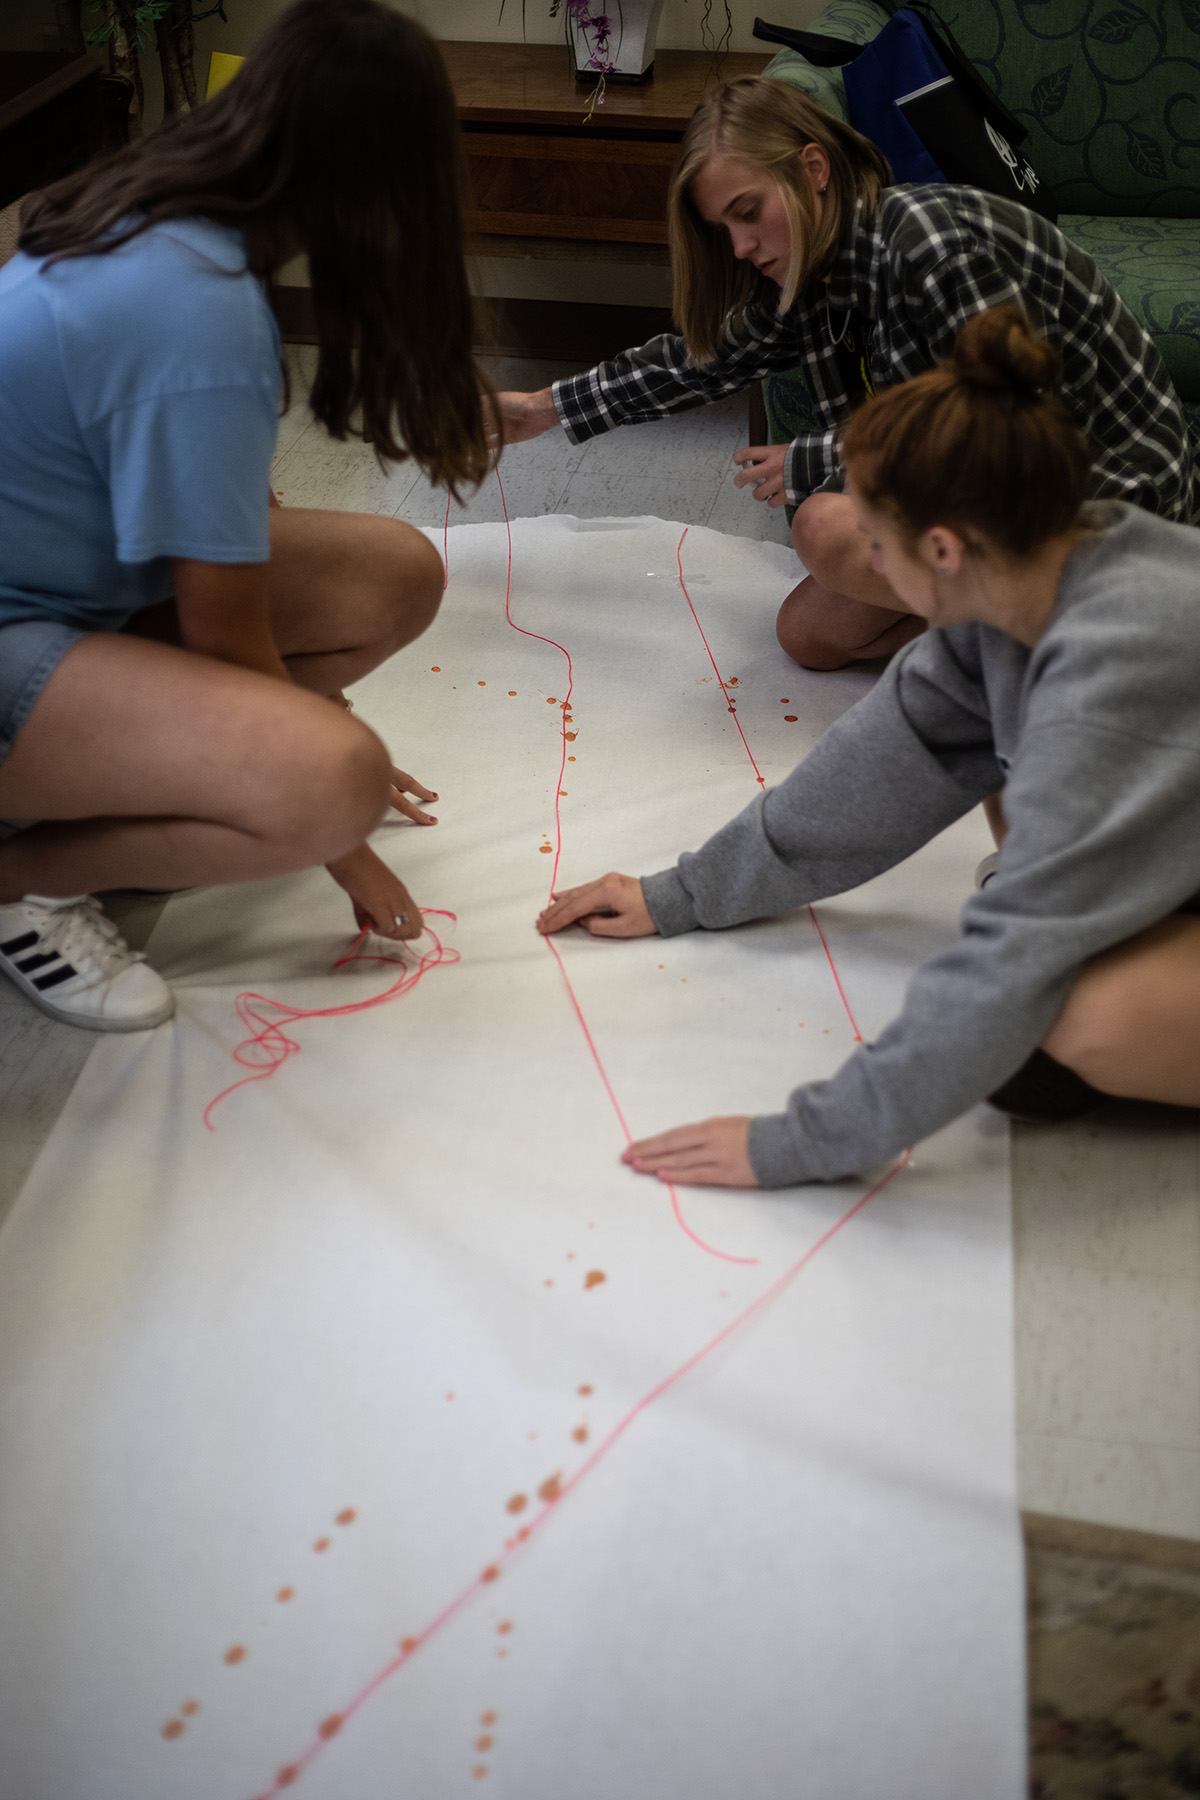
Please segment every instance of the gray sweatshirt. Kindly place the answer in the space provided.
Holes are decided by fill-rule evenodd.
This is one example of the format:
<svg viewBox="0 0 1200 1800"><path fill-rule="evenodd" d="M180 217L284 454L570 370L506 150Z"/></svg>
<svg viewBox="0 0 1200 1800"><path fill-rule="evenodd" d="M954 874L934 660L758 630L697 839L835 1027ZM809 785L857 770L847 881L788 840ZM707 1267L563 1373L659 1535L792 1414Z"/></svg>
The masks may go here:
<svg viewBox="0 0 1200 1800"><path fill-rule="evenodd" d="M1200 531L1112 502L1088 506L1083 519L1095 532L1066 562L1048 629L1033 649L984 623L932 630L896 657L873 690L828 730L803 763L676 866L642 880L647 905L661 935L729 926L846 892L898 863L983 799L1002 790L1009 829L993 879L965 902L959 941L915 972L900 1017L827 1080L795 1089L784 1111L752 1120L748 1154L763 1187L834 1178L872 1165L940 1128L1004 1082L1037 1046L1061 1009L1085 960L1168 915L1200 891Z"/></svg>

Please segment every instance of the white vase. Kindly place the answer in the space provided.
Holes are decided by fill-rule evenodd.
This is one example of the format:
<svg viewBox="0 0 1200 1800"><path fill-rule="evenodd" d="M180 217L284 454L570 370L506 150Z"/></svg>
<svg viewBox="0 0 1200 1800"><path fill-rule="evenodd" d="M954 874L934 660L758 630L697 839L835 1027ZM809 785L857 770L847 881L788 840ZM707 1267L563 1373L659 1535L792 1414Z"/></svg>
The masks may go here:
<svg viewBox="0 0 1200 1800"><path fill-rule="evenodd" d="M664 0L589 0L588 13L594 17L607 16L609 23L607 51L598 47L596 30L585 22L580 24L573 13L568 15L569 32L578 80L592 80L603 70L610 80L638 82L646 79L652 70L657 30Z"/></svg>

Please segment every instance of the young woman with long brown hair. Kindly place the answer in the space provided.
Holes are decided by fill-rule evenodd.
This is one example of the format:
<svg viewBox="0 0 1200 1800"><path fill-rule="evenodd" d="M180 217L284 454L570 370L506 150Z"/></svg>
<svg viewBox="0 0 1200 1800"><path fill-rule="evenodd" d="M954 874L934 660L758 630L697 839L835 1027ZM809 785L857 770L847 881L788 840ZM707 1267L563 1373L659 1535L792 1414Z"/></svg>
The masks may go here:
<svg viewBox="0 0 1200 1800"><path fill-rule="evenodd" d="M1088 257L1045 220L1016 204L964 187L891 185L889 165L871 143L796 90L771 78L733 80L707 94L690 121L672 179L669 206L675 316L680 330L537 393L502 395L505 437L515 443L560 424L576 443L613 428L696 407L777 371L803 365L812 411L811 428L787 446L742 448L737 482L771 504L797 503L792 540L809 574L785 600L776 627L782 648L808 668L829 669L889 654L924 628L921 621L867 561L841 481L835 449L837 427L866 395L933 366L950 353L962 322L982 310L1015 302L1062 353L1062 398L1093 449L1095 495L1126 499L1169 518L1191 519L1195 505L1193 450L1180 404L1154 344Z"/></svg>
<svg viewBox="0 0 1200 1800"><path fill-rule="evenodd" d="M383 744L348 712L341 691L425 630L441 601L441 560L423 535L399 521L269 507L269 471L280 402L280 345L264 282L290 256L307 253L320 343L311 409L334 437L361 433L383 459L414 457L428 476L453 488L480 480L489 465L481 376L471 355L471 305L462 252L454 95L432 38L379 0L298 0L264 35L233 82L193 116L47 190L30 209L17 256L0 275L0 818L20 825L0 842L0 967L48 1012L92 1028L135 1029L168 1017L174 1003L163 982L123 945L87 894L108 888L239 882L323 863L349 894L359 921L392 938L418 935L421 915L404 886L364 841L390 803L420 823L431 793L392 765Z"/></svg>
<svg viewBox="0 0 1200 1800"><path fill-rule="evenodd" d="M577 922L599 937L724 928L843 892L896 864L982 800L1003 792L1008 829L993 877L966 903L959 942L914 974L901 1016L827 1081L794 1090L781 1114L704 1120L632 1145L625 1158L638 1170L678 1182L756 1187L832 1178L867 1167L934 1131L986 1095L1010 1111L1044 1117L1115 1095L1200 1107L1200 632L1196 531L1122 502L1085 502L1091 475L1089 448L1053 392L1062 362L1014 308L981 313L963 328L951 361L867 402L847 426L841 445L858 526L875 568L931 630L900 653L871 692L832 727L801 766L675 867L639 881L616 873L557 897L539 923L546 932Z"/></svg>

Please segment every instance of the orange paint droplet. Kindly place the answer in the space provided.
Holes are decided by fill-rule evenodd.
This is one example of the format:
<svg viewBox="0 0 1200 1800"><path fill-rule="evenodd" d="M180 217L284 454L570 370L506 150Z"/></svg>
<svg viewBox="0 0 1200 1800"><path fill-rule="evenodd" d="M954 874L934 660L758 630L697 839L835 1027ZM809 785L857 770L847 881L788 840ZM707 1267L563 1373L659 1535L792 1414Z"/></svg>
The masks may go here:
<svg viewBox="0 0 1200 1800"><path fill-rule="evenodd" d="M573 1430L572 1437L576 1442L581 1444L587 1441L589 1435L588 1428L582 1425Z"/></svg>
<svg viewBox="0 0 1200 1800"><path fill-rule="evenodd" d="M554 1284L552 1278L545 1278L543 1285L547 1287L552 1287Z"/></svg>
<svg viewBox="0 0 1200 1800"><path fill-rule="evenodd" d="M192 1699L184 1703L180 1710L183 1715L187 1717L193 1717L200 1711L200 1704L196 1700Z"/></svg>
<svg viewBox="0 0 1200 1800"><path fill-rule="evenodd" d="M556 705L557 701L556 697L548 697L547 704Z"/></svg>
<svg viewBox="0 0 1200 1800"><path fill-rule="evenodd" d="M243 1645L238 1644L231 1647L225 1652L223 1660L228 1665L233 1666L243 1661L247 1653Z"/></svg>
<svg viewBox="0 0 1200 1800"><path fill-rule="evenodd" d="M481 1716L481 1724L485 1726L491 1726L496 1722L498 1715L494 1710L485 1711Z"/></svg>
<svg viewBox="0 0 1200 1800"><path fill-rule="evenodd" d="M162 1735L164 1739L172 1740L182 1735L186 1728L182 1720L174 1717L162 1727Z"/></svg>
<svg viewBox="0 0 1200 1800"><path fill-rule="evenodd" d="M512 1632L513 1626L511 1621L502 1621L497 1627L497 1631L498 1635L506 1635Z"/></svg>
<svg viewBox="0 0 1200 1800"><path fill-rule="evenodd" d="M448 1391L445 1397L448 1402L453 1401L456 1397L454 1391Z"/></svg>
<svg viewBox="0 0 1200 1800"><path fill-rule="evenodd" d="M784 722L798 722L798 719L796 715L784 715Z"/></svg>
<svg viewBox="0 0 1200 1800"><path fill-rule="evenodd" d="M661 970L664 968L664 964L661 964L657 965L658 969Z"/></svg>
<svg viewBox="0 0 1200 1800"><path fill-rule="evenodd" d="M575 1260L575 1253L566 1253L566 1260Z"/></svg>
<svg viewBox="0 0 1200 1800"><path fill-rule="evenodd" d="M335 1522L340 1526L347 1526L354 1522L357 1516L356 1509L347 1507L341 1510L336 1516Z"/></svg>
<svg viewBox="0 0 1200 1800"><path fill-rule="evenodd" d="M400 1640L400 1649L406 1655L410 1654L417 1648L417 1641L414 1637L408 1636Z"/></svg>
<svg viewBox="0 0 1200 1800"><path fill-rule="evenodd" d="M527 1540L530 1535L530 1527L526 1526L521 1529L516 1535L519 1543Z"/></svg>
<svg viewBox="0 0 1200 1800"><path fill-rule="evenodd" d="M431 672L441 672L440 666L436 665L431 666Z"/></svg>
<svg viewBox="0 0 1200 1800"><path fill-rule="evenodd" d="M487 1751L493 1746L494 1740L492 1736L485 1734L476 1739L475 1748L480 1751Z"/></svg>
<svg viewBox="0 0 1200 1800"><path fill-rule="evenodd" d="M486 681L480 680L476 683L481 687L486 686Z"/></svg>
<svg viewBox="0 0 1200 1800"><path fill-rule="evenodd" d="M495 1565L489 1565L483 1572L481 1578L483 1582L493 1582L499 1578L500 1572L499 1568Z"/></svg>
<svg viewBox="0 0 1200 1800"><path fill-rule="evenodd" d="M483 1765L478 1765L472 1771L474 1778L479 1779L485 1777L488 1772L487 1767Z"/></svg>
<svg viewBox="0 0 1200 1800"><path fill-rule="evenodd" d="M585 1277L584 1285L585 1289L590 1289L602 1283L606 1280L606 1276L605 1272L598 1270L590 1270Z"/></svg>
<svg viewBox="0 0 1200 1800"><path fill-rule="evenodd" d="M551 853L552 849L552 846L548 844L544 844L539 847L540 853L547 854Z"/></svg>
<svg viewBox="0 0 1200 1800"><path fill-rule="evenodd" d="M591 1384L580 1384L577 1390L578 1394L582 1396L587 1396L592 1394L594 1390Z"/></svg>
<svg viewBox="0 0 1200 1800"><path fill-rule="evenodd" d="M508 693L509 697L517 697L517 690L509 690Z"/></svg>
<svg viewBox="0 0 1200 1800"><path fill-rule="evenodd" d="M559 789L559 797L567 797L567 790Z"/></svg>
<svg viewBox="0 0 1200 1800"><path fill-rule="evenodd" d="M506 1504L506 1510L511 1514L518 1514L524 1510L528 1503L526 1494L518 1493L512 1496Z"/></svg>
<svg viewBox="0 0 1200 1800"><path fill-rule="evenodd" d="M732 703L728 705L728 711L731 713L735 713L735 707Z"/></svg>
<svg viewBox="0 0 1200 1800"><path fill-rule="evenodd" d="M538 1497L547 1503L555 1501L559 1498L561 1491L562 1472L561 1469L545 1480L538 1488Z"/></svg>
<svg viewBox="0 0 1200 1800"><path fill-rule="evenodd" d="M782 704L791 704L789 697L783 697L780 702Z"/></svg>
<svg viewBox="0 0 1200 1800"><path fill-rule="evenodd" d="M495 1652L497 1659L504 1659L507 1655L507 1651L502 1648Z"/></svg>
<svg viewBox="0 0 1200 1800"><path fill-rule="evenodd" d="M572 743L576 741L578 733L574 731L565 732L566 741Z"/></svg>
<svg viewBox="0 0 1200 1800"><path fill-rule="evenodd" d="M277 1602L282 1603L288 1603L294 1596L294 1589L288 1585L277 1590L276 1597Z"/></svg>
<svg viewBox="0 0 1200 1800"><path fill-rule="evenodd" d="M572 755L567 757L567 761L570 763L574 763L576 760L576 756Z"/></svg>
<svg viewBox="0 0 1200 1800"><path fill-rule="evenodd" d="M313 1548L315 1553L324 1553L330 1546L331 1541L329 1537L323 1536L314 1542Z"/></svg>
<svg viewBox="0 0 1200 1800"><path fill-rule="evenodd" d="M276 1778L277 1787L286 1787L292 1785L298 1777L299 1771L297 1765L286 1765L278 1771Z"/></svg>
<svg viewBox="0 0 1200 1800"><path fill-rule="evenodd" d="M343 1718L341 1714L334 1713L328 1716L319 1726L319 1736L327 1741L337 1735L343 1725Z"/></svg>

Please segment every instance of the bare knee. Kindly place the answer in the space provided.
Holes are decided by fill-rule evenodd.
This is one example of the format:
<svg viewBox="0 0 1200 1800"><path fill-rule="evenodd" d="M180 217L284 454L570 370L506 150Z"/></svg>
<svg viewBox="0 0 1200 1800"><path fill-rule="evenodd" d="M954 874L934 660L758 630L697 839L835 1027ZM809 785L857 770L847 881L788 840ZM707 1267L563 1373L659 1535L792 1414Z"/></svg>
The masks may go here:
<svg viewBox="0 0 1200 1800"><path fill-rule="evenodd" d="M374 644L381 661L417 639L431 625L439 609L443 592L444 574L441 556L426 536L403 521L376 518L363 523L368 534L360 577L374 625Z"/></svg>
<svg viewBox="0 0 1200 1800"><path fill-rule="evenodd" d="M849 503L844 495L831 493L818 493L809 496L797 509L792 523L792 538L797 554L808 572L826 586L835 586L834 557L845 548L847 529L856 529L846 516Z"/></svg>
<svg viewBox="0 0 1200 1800"><path fill-rule="evenodd" d="M270 734L272 766L262 788L263 814L259 825L280 868L301 868L331 862L361 844L378 825L387 808L390 790L390 757L384 744L361 722L315 698L311 707L297 712L287 728Z"/></svg>

